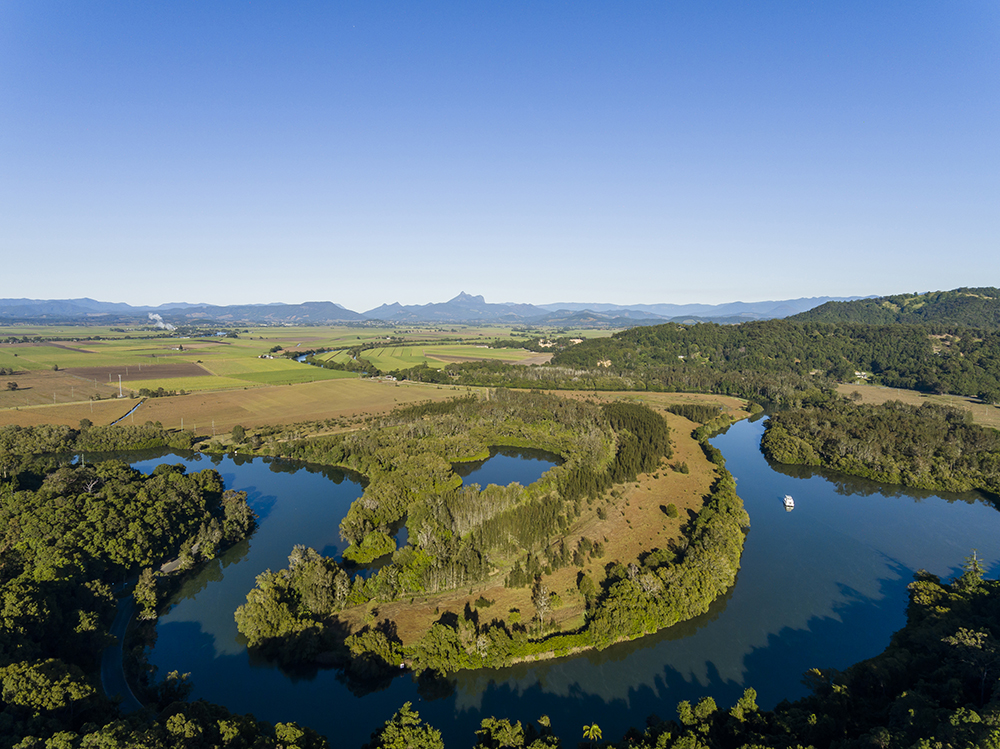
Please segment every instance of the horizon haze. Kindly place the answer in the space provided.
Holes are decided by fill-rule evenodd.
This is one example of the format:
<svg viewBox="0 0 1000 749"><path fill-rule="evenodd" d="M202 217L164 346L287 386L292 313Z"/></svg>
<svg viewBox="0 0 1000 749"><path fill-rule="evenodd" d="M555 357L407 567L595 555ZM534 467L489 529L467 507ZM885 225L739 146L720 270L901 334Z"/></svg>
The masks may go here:
<svg viewBox="0 0 1000 749"><path fill-rule="evenodd" d="M215 305L327 299L363 311L389 300L408 305L449 298L461 287L512 304L559 298L606 304L681 304L878 295L1000 284L990 258L998 249L1000 206L1000 5L982 0L954 4L784 3L534 5L254 3L128 5L47 0L9 0L0 6L0 169L0 252L6 260L0 298L92 298L155 305L182 299Z"/></svg>

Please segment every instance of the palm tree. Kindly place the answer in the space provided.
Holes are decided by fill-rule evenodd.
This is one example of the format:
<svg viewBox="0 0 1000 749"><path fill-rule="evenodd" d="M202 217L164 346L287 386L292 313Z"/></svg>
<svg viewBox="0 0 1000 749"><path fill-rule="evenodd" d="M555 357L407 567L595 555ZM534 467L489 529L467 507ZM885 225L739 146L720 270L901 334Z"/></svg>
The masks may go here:
<svg viewBox="0 0 1000 749"><path fill-rule="evenodd" d="M595 723L583 726L583 737L588 739L592 742L602 739L602 733L598 724Z"/></svg>

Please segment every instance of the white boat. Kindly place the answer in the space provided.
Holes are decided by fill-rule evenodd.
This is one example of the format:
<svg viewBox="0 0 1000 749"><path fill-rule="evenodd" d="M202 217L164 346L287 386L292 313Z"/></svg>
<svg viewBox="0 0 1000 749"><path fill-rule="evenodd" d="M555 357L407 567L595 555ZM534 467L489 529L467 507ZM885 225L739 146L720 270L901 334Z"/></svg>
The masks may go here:
<svg viewBox="0 0 1000 749"><path fill-rule="evenodd" d="M784 506L788 510L794 509L794 502L793 498L789 495L785 495L783 501Z"/></svg>

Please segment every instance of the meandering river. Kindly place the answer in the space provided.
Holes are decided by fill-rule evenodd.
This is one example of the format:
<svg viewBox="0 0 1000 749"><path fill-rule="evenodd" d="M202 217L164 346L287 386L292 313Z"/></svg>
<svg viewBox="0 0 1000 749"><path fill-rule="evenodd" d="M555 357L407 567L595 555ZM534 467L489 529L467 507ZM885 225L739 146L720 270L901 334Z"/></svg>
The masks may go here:
<svg viewBox="0 0 1000 749"><path fill-rule="evenodd" d="M481 718L493 715L529 722L546 713L569 747L579 740L583 724L598 722L606 738L618 739L628 726L642 726L649 714L673 718L677 701L710 695L726 708L752 685L763 708L805 694L800 677L809 667L840 668L880 652L905 620L906 588L917 568L952 577L973 547L992 572L1000 559L1000 513L979 494L949 495L913 492L832 474L770 466L758 450L763 421L738 423L712 441L724 454L752 520L736 585L703 616L652 636L596 653L498 670L463 673L445 681L418 684L409 674L367 687L347 682L337 670L290 674L250 656L232 618L261 571L284 567L293 544L306 544L330 556L343 550L337 527L351 502L362 492L359 484L339 471L289 463L196 456L187 458L190 471L215 466L229 488L245 490L262 521L255 535L210 564L180 591L170 612L160 619L151 660L161 671L191 672L194 698L203 698L271 722L295 720L327 735L335 746L358 747L405 701L412 702L423 718L441 730L449 747L471 746ZM469 474L465 482L531 482L552 464L536 455L488 460L483 471L507 464L496 474ZM144 471L179 458L172 455L134 463ZM787 493L795 498L795 509L787 513L780 500Z"/></svg>

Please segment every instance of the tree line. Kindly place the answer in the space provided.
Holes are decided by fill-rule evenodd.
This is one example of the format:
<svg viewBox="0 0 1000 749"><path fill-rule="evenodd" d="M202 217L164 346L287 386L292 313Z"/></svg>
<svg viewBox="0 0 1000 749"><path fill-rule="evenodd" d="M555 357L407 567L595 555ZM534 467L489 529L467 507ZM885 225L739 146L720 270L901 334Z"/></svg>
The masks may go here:
<svg viewBox="0 0 1000 749"><path fill-rule="evenodd" d="M919 325L804 322L788 319L747 322L730 326L703 323L694 325L670 324L629 329L608 338L590 339L554 355L551 365L591 372L604 369L606 378L615 373L642 379L646 384L687 390L682 373L703 372L692 377L702 382L691 389L707 386L720 393L712 381L723 373L767 379L791 375L812 380L814 388L830 381L853 381L856 372L864 372L882 385L928 392L946 392L981 398L990 402L1000 401L1000 331L949 325ZM746 391L735 393L759 400L766 393ZM770 401L784 404L788 399Z"/></svg>
<svg viewBox="0 0 1000 749"><path fill-rule="evenodd" d="M833 398L822 406L775 413L769 419L762 442L762 449L769 458L780 463L821 466L883 482L924 489L960 492L977 489L1000 495L1000 432L973 423L968 411L927 403L915 407L893 400L881 405L853 404L842 398Z"/></svg>
<svg viewBox="0 0 1000 749"><path fill-rule="evenodd" d="M53 469L64 461L61 456L72 453L111 453L164 447L183 450L192 448L194 437L193 432L167 430L158 424L101 426L93 425L89 419L82 419L77 430L66 425L0 426L0 480L4 480L21 471L33 470L37 473L43 473L46 467Z"/></svg>

